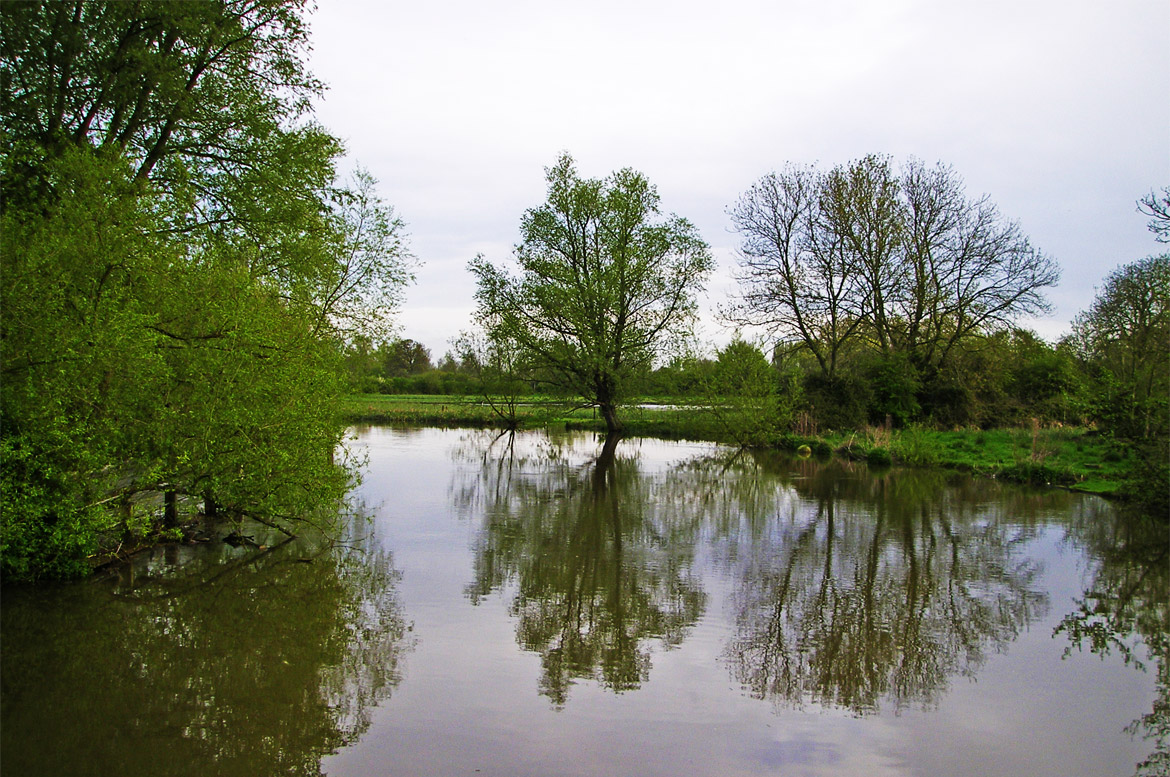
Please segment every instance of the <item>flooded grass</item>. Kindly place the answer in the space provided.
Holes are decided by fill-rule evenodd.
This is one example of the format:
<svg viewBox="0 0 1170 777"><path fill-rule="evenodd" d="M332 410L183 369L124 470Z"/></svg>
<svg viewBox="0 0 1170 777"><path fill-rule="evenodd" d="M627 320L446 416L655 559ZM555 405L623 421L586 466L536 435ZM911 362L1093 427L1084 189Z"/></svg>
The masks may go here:
<svg viewBox="0 0 1170 777"><path fill-rule="evenodd" d="M1136 463L1132 452L1096 430L1085 427L935 430L918 424L902 429L871 427L852 432L831 432L821 435L761 433L747 447L775 448L795 453L804 445L814 452L845 451L850 457L903 466L953 469L1033 485L1056 485L1104 495L1114 494ZM552 397L529 397L509 408L501 401L488 401L478 396L418 395L356 395L347 399L343 410L347 421L405 427L436 426L446 428L507 427L513 417L516 428L554 428L602 432L605 428L595 409ZM735 443L724 422L710 408L676 399L658 398L654 403L630 405L622 416L628 435Z"/></svg>

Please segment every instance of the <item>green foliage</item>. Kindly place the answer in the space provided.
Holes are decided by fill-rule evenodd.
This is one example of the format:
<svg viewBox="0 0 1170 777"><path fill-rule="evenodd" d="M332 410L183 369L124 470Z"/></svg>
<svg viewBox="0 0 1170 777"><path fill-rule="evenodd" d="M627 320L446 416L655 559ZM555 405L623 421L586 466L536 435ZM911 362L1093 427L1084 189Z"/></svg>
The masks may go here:
<svg viewBox="0 0 1170 777"><path fill-rule="evenodd" d="M919 416L920 406L916 396L921 387L917 371L908 358L902 354L894 354L874 360L865 373L871 390L869 417L873 423L883 423L888 417L900 428Z"/></svg>
<svg viewBox="0 0 1170 777"><path fill-rule="evenodd" d="M812 413L820 427L838 430L855 429L860 427L866 420L871 399L871 389L868 383L859 377L847 374L839 374L831 378L820 373L814 373L805 377L804 392Z"/></svg>
<svg viewBox="0 0 1170 777"><path fill-rule="evenodd" d="M901 431L895 439L892 448L893 453L901 463L911 466L932 466L937 464L939 460L939 450L926 429L921 424L911 424Z"/></svg>
<svg viewBox="0 0 1170 777"><path fill-rule="evenodd" d="M627 168L602 179L581 179L570 156L565 154L547 172L548 192L545 204L527 211L521 221L521 240L515 251L521 275L517 278L479 256L469 265L477 281L477 320L490 340L513 343L524 376L585 396L600 409L610 430L621 427L615 411L633 383L673 341L687 338L696 308L695 296L714 265L709 250L692 224L676 216L659 217L658 193L643 175Z"/></svg>
<svg viewBox="0 0 1170 777"><path fill-rule="evenodd" d="M832 455L832 447L825 440L817 439L811 442L810 447L812 454L819 458L826 458Z"/></svg>
<svg viewBox="0 0 1170 777"><path fill-rule="evenodd" d="M866 450L866 460L871 466L886 467L892 465L892 457L890 452L887 448L881 447L874 447Z"/></svg>
<svg viewBox="0 0 1170 777"><path fill-rule="evenodd" d="M1135 452L1138 462L1120 490L1121 495L1129 501L1134 509L1156 522L1164 524L1170 523L1170 440L1164 438L1154 441L1147 441L1137 445Z"/></svg>
<svg viewBox="0 0 1170 777"><path fill-rule="evenodd" d="M1170 252L1120 267L1110 274L1092 306L1075 320L1071 344L1089 371L1092 390L1092 406L1097 417L1121 437L1149 439L1170 435Z"/></svg>
<svg viewBox="0 0 1170 777"><path fill-rule="evenodd" d="M3 574L7 580L71 575L86 569L88 557L113 550L125 534L150 535L159 516L133 516L122 508L138 496L171 492L258 517L291 533L297 522L330 513L350 483L350 471L331 462L342 432L336 400L344 389L340 342L381 332L410 274L400 221L376 198L372 176L360 171L346 184L335 180L339 141L313 125L297 123L318 87L299 65L305 39L298 2L224 3L3 4L3 105L6 133L0 140L0 164L5 196L1 204L0 400L2 404Z"/></svg>
<svg viewBox="0 0 1170 777"><path fill-rule="evenodd" d="M1013 482L1035 485L1071 485L1077 481L1076 475L1067 469L1033 461L1022 461L1003 468L996 476L1002 479Z"/></svg>
<svg viewBox="0 0 1170 777"><path fill-rule="evenodd" d="M727 439L733 440L742 446L757 447L765 445L777 429L776 376L775 370L757 347L737 337L719 352L713 370L712 381L706 405Z"/></svg>
<svg viewBox="0 0 1170 777"><path fill-rule="evenodd" d="M33 580L43 577L72 577L86 572L86 557L97 550L100 532L110 526L108 515L99 508L81 505L76 483L71 476L74 462L60 461L60 452L46 449L44 437L5 435L0 441L0 573L7 580ZM76 497L68 502L62 499L62 494L72 494ZM57 439L57 445L70 441ZM58 436L67 430L57 429Z"/></svg>

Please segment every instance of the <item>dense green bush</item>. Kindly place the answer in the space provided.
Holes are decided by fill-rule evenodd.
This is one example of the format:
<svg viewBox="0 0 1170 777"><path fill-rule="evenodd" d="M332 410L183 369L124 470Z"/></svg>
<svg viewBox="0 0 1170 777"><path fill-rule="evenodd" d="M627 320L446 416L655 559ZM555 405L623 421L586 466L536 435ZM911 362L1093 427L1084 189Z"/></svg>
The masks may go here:
<svg viewBox="0 0 1170 777"><path fill-rule="evenodd" d="M888 417L899 429L919 417L921 409L917 396L922 387L916 368L904 354L892 354L875 360L865 371L865 378L869 385L871 393L869 409L869 421L881 425Z"/></svg>
<svg viewBox="0 0 1170 777"><path fill-rule="evenodd" d="M865 380L853 375L841 374L831 378L821 373L812 373L805 378L804 389L810 411L820 428L839 430L860 428L867 419L872 393L870 386Z"/></svg>

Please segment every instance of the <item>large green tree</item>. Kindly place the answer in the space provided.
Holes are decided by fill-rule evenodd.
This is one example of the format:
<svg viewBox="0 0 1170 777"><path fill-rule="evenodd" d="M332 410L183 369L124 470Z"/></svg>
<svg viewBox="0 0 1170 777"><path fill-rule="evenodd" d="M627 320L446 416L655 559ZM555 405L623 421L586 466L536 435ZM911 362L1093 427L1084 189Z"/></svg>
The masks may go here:
<svg viewBox="0 0 1170 777"><path fill-rule="evenodd" d="M88 1L0 3L0 106L4 114L0 169L3 174L0 333L3 517L0 546L5 576L28 578L84 572L87 559L152 531L154 495L165 493L173 505L184 495L210 512L224 506L288 529L344 494L350 474L330 461L341 432L333 400L341 390L340 343L362 332L378 333L409 275L401 223L376 196L372 177L359 171L349 183L337 178L340 143L310 120L307 101L320 90L301 63L308 36L300 0L133 3Z"/></svg>
<svg viewBox="0 0 1170 777"><path fill-rule="evenodd" d="M1170 400L1170 253L1164 253L1119 267L1109 274L1090 308L1074 319L1072 343L1094 376L1098 389L1098 413L1116 432L1129 437L1148 438L1170 434Z"/></svg>
<svg viewBox="0 0 1170 777"><path fill-rule="evenodd" d="M603 179L581 179L572 158L565 154L547 171L548 193L545 204L527 211L521 220L521 241L514 251L521 272L518 277L480 256L469 265L477 280L478 320L491 339L515 343L531 375L577 393L599 409L610 431L621 429L617 409L632 376L645 367L675 339L688 335L696 309L695 297L714 265L708 247L691 223L675 215L660 216L658 191L641 173L625 168Z"/></svg>

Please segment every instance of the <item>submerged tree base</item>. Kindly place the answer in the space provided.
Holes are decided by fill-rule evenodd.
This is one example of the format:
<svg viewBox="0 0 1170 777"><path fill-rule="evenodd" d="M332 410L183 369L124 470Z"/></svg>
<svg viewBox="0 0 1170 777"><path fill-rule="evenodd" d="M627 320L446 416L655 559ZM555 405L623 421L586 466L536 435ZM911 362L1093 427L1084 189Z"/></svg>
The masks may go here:
<svg viewBox="0 0 1170 777"><path fill-rule="evenodd" d="M866 427L853 431L804 434L776 432L759 423L752 434L735 434L712 408L682 401L661 398L654 404L626 406L622 415L623 434L656 438L702 440L797 453L802 446L808 446L810 455L825 457L842 450L845 457L874 464L952 469L1025 484L1066 487L1074 490L1124 498L1123 486L1142 466L1134 448L1090 427L977 429L939 430L913 424L905 428ZM367 395L347 398L343 416L353 424L382 424L407 427L429 426L479 428L503 428L488 406L472 397ZM516 406L518 424L528 428L562 428L606 433L607 425L596 409L575 407L572 402L541 397Z"/></svg>

